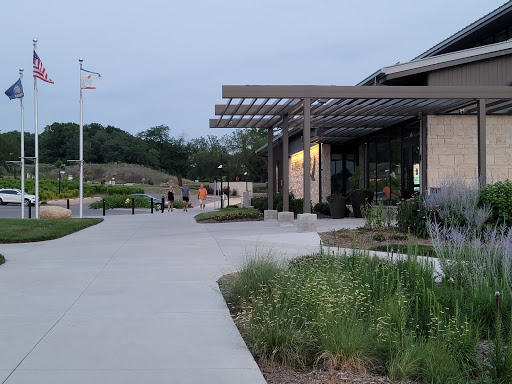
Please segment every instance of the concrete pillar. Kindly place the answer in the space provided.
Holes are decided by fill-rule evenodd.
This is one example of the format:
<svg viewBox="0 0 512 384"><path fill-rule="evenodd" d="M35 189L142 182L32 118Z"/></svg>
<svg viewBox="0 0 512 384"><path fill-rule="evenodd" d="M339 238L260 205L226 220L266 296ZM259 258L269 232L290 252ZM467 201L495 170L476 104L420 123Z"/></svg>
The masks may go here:
<svg viewBox="0 0 512 384"><path fill-rule="evenodd" d="M288 146L289 142L288 137L288 115L283 116L282 134L283 146L282 144L283 156L282 163L283 187L282 191L283 197L283 212L289 212L289 167Z"/></svg>

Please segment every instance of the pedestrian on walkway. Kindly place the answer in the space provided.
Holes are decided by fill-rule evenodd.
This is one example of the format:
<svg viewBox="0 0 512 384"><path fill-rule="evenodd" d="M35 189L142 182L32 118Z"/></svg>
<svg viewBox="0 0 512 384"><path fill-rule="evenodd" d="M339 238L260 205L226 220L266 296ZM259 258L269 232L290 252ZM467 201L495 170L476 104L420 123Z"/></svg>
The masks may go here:
<svg viewBox="0 0 512 384"><path fill-rule="evenodd" d="M205 189L202 183L200 186L200 188L198 191L198 197L201 211L204 210L205 207L205 203L208 192L207 193L206 187Z"/></svg>
<svg viewBox="0 0 512 384"><path fill-rule="evenodd" d="M186 183L185 182L181 189L182 193L182 198L184 205L184 211L188 211L189 195L190 189Z"/></svg>
<svg viewBox="0 0 512 384"><path fill-rule="evenodd" d="M174 191L172 185L172 183L169 183L169 190L167 195L168 199L168 213L169 211L173 211L174 197Z"/></svg>

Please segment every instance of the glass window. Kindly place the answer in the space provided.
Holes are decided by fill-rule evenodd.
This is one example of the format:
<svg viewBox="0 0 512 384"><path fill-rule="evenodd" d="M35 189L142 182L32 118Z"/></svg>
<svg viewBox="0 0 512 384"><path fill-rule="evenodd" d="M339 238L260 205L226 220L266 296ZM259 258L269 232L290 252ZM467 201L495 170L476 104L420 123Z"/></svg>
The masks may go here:
<svg viewBox="0 0 512 384"><path fill-rule="evenodd" d="M401 148L402 142L401 138L395 138L390 141L390 199L389 204L396 204L400 200L401 196L402 185L401 180L402 180L401 169Z"/></svg>
<svg viewBox="0 0 512 384"><path fill-rule="evenodd" d="M390 199L390 142L386 141L377 143L376 148L377 154L377 168L376 166L377 176L375 186L375 194L374 199L377 201L383 201Z"/></svg>
<svg viewBox="0 0 512 384"><path fill-rule="evenodd" d="M343 166L343 155L340 153L331 153L331 194L338 193L342 193L342 186L343 180L342 176Z"/></svg>

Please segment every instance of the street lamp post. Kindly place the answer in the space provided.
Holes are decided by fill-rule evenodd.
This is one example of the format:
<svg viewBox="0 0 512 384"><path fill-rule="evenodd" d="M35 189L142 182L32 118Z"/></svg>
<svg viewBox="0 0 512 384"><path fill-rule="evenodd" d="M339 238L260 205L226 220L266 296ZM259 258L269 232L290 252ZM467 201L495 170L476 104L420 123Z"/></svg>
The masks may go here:
<svg viewBox="0 0 512 384"><path fill-rule="evenodd" d="M229 177L229 173L228 171L224 171L224 167L223 164L222 164L217 167L217 168L221 170L222 173L226 173L227 177L228 188L227 195L227 203L229 207L230 196ZM221 192L223 196L222 183L222 175L221 177ZM223 199L221 196L221 208L223 208Z"/></svg>
<svg viewBox="0 0 512 384"><path fill-rule="evenodd" d="M224 208L223 203L223 177L221 174L221 176L220 183L221 181L220 190L221 204L221 208ZM217 168L221 170L221 172L223 172L222 168L223 168L222 164L217 167Z"/></svg>

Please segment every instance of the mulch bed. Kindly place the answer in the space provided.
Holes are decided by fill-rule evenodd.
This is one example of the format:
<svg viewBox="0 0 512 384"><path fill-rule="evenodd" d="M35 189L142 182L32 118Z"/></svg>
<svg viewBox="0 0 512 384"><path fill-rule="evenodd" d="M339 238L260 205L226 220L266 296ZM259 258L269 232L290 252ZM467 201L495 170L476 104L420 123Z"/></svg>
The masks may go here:
<svg viewBox="0 0 512 384"><path fill-rule="evenodd" d="M308 372L299 372L286 368L275 365L273 366L260 366L261 371L268 384L398 384L399 382L393 381L387 377L369 374L344 372L335 370L331 371L321 370L316 369Z"/></svg>
<svg viewBox="0 0 512 384"><path fill-rule="evenodd" d="M431 240L427 239L419 238L411 234L405 234L393 229L385 229L371 230L362 228L360 229L343 229L335 231L325 232L319 233L323 245L332 247L349 248L355 247L359 249L371 249L377 246L380 246L388 244L400 244L405 245L409 244L416 245L432 245Z"/></svg>

